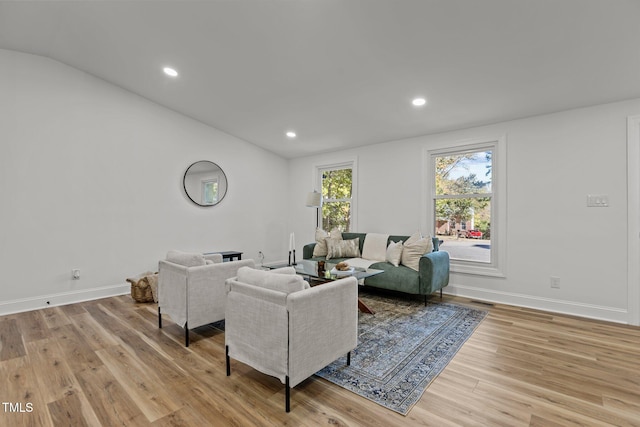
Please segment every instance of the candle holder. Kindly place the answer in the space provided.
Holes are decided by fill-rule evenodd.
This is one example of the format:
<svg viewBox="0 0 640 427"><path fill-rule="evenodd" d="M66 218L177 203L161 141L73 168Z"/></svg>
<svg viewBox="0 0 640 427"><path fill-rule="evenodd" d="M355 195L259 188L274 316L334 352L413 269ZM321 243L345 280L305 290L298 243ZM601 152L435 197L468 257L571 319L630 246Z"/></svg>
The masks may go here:
<svg viewBox="0 0 640 427"><path fill-rule="evenodd" d="M289 236L289 251L288 264L289 266L294 265L295 267L296 263L295 250L295 236L292 232Z"/></svg>

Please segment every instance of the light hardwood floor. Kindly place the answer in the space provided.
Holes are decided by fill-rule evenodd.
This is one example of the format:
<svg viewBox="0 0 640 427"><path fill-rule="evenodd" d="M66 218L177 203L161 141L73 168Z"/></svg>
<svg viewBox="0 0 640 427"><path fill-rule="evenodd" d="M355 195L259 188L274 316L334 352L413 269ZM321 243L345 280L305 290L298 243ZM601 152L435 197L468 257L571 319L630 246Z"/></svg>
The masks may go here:
<svg viewBox="0 0 640 427"><path fill-rule="evenodd" d="M371 426L640 426L640 328L588 320L507 306L485 306L462 298L444 296L444 301L465 304L488 310L489 315L405 418L315 376L292 389L290 414L284 412L284 388L279 381L232 361L232 376L225 377L224 334L208 326L194 331L189 349L183 346L183 331L165 316L162 329L158 329L155 304L135 304L128 295L0 317L0 400L0 426L263 426L308 426L322 425Z"/></svg>

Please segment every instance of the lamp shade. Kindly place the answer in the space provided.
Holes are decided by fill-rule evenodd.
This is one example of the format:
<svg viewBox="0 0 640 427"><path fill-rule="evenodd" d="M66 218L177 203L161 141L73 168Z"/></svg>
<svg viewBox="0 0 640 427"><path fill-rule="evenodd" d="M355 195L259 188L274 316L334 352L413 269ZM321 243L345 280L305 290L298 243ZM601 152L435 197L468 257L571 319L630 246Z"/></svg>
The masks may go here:
<svg viewBox="0 0 640 427"><path fill-rule="evenodd" d="M315 208L321 207L322 203L322 199L321 194L315 191L308 193L306 201L306 206L309 207L317 207Z"/></svg>

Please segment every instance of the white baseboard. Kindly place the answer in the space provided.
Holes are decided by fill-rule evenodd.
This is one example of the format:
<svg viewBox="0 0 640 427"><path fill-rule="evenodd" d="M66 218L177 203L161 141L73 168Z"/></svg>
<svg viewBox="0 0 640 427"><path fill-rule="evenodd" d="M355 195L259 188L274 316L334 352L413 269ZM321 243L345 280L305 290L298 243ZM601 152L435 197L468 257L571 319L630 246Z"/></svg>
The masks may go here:
<svg viewBox="0 0 640 427"><path fill-rule="evenodd" d="M118 285L108 286L79 291L67 292L40 296L16 300L0 302L0 315L4 315L64 305L103 298L114 296L122 295L130 293L130 284L120 284Z"/></svg>
<svg viewBox="0 0 640 427"><path fill-rule="evenodd" d="M489 302L529 308L552 312L577 316L594 319L626 324L628 323L628 313L626 309L594 305L527 295L505 292L478 288L461 285L449 285L443 289L443 293Z"/></svg>

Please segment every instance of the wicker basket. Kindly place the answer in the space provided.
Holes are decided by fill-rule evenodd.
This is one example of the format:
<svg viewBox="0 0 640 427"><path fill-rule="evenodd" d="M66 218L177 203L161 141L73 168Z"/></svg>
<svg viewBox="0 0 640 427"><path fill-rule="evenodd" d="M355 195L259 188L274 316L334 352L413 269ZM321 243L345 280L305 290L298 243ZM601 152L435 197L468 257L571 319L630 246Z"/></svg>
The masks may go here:
<svg viewBox="0 0 640 427"><path fill-rule="evenodd" d="M131 283L131 296L135 301L140 303L157 302L156 290L157 288L157 273L150 272L146 272L134 277L126 279L127 281Z"/></svg>

